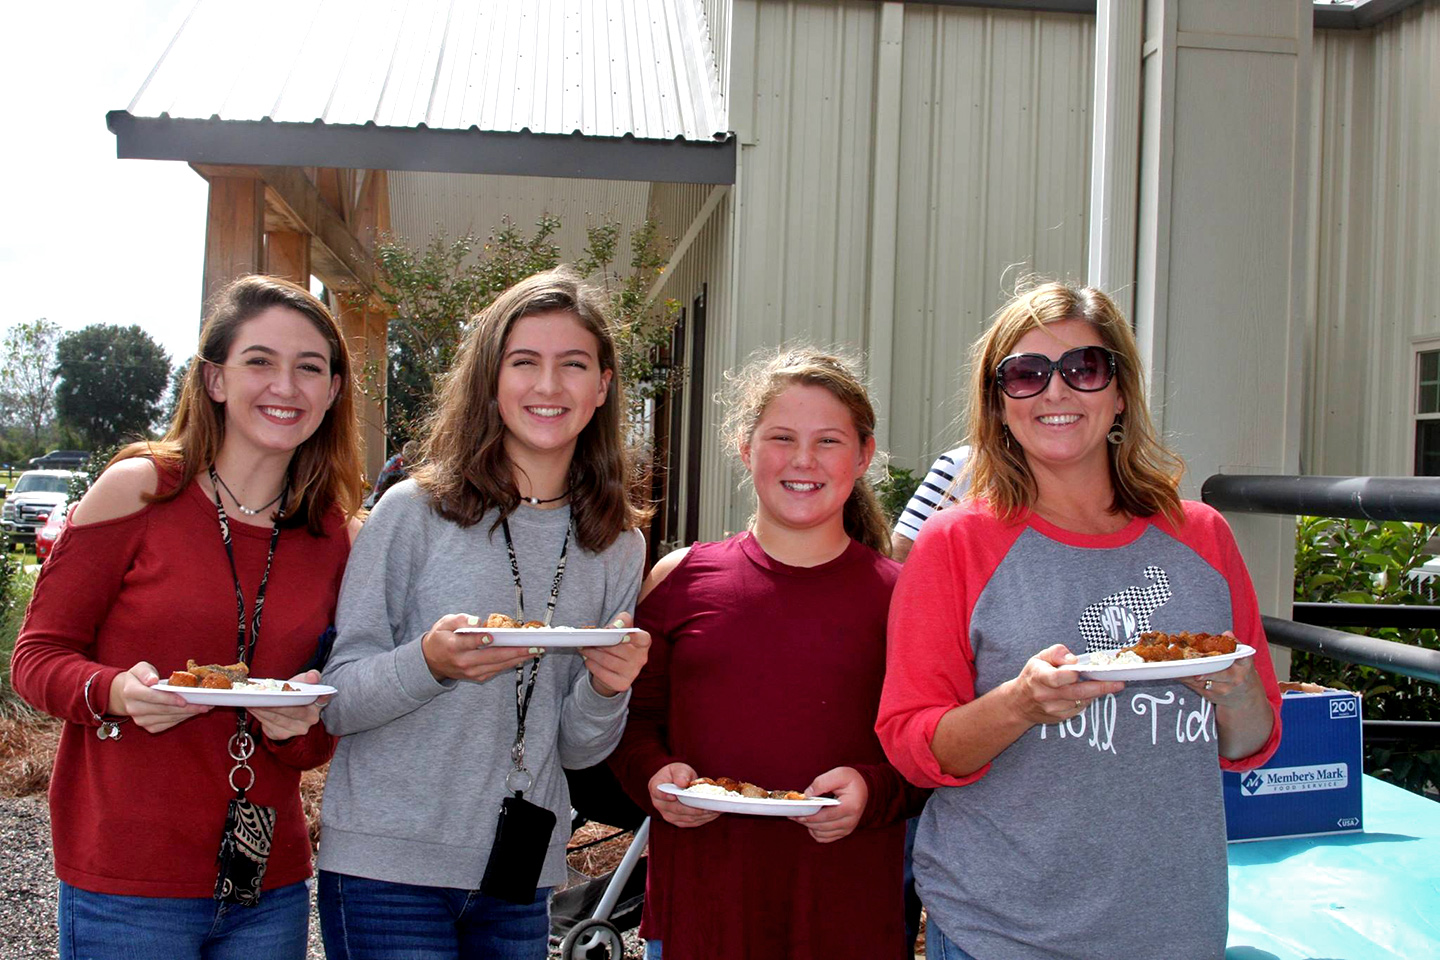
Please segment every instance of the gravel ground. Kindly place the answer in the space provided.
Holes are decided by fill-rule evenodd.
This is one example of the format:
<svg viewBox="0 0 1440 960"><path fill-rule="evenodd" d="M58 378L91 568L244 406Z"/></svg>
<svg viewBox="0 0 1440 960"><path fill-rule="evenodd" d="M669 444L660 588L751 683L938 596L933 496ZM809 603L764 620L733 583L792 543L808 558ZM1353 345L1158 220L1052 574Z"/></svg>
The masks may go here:
<svg viewBox="0 0 1440 960"><path fill-rule="evenodd" d="M47 803L43 795L18 799L0 799L0 893L0 957L4 960L26 960L57 957L56 912L57 886L53 871ZM319 940L318 919L312 915L308 960L323 960L324 952ZM627 958L643 957L643 945L631 930L625 936ZM559 957L558 943L549 951L552 958Z"/></svg>

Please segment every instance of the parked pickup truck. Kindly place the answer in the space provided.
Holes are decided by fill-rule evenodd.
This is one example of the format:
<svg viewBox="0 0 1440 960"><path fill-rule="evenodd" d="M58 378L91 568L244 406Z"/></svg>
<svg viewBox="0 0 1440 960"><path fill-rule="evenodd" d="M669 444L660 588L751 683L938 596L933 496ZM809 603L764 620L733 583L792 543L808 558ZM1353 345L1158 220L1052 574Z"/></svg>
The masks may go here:
<svg viewBox="0 0 1440 960"><path fill-rule="evenodd" d="M67 501L70 480L74 473L66 470L33 470L23 473L7 496L0 514L0 523L6 535L19 542L34 542L37 531L44 525L52 511Z"/></svg>

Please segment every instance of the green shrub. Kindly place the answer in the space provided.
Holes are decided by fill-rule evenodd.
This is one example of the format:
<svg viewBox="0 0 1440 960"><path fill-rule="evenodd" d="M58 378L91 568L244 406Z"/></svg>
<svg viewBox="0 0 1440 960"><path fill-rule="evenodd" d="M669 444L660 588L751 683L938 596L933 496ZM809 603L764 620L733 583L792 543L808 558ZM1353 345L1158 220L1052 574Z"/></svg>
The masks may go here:
<svg viewBox="0 0 1440 960"><path fill-rule="evenodd" d="M1297 601L1402 604L1431 603L1410 573L1430 558L1429 544L1440 528L1416 523L1356 521L1313 517L1298 517L1294 597ZM1292 678L1362 693L1366 719L1413 720L1440 720L1440 700L1432 683L1368 666L1358 665L1311 653L1296 651L1292 663ZM1365 771L1418 793L1435 790L1440 783L1440 751L1406 744L1391 746L1366 744ZM1435 629L1354 628L1347 631L1431 649L1440 649Z"/></svg>
<svg viewBox="0 0 1440 960"><path fill-rule="evenodd" d="M22 571L15 561L10 558L7 550L5 558L0 560L0 577L4 578L0 591L0 714L9 712L21 704L10 685L10 662L14 647L34 585L35 577Z"/></svg>
<svg viewBox="0 0 1440 960"><path fill-rule="evenodd" d="M916 477L910 469L896 467L892 464L886 464L886 477L876 484L875 490L881 506L892 526L922 482L924 476Z"/></svg>

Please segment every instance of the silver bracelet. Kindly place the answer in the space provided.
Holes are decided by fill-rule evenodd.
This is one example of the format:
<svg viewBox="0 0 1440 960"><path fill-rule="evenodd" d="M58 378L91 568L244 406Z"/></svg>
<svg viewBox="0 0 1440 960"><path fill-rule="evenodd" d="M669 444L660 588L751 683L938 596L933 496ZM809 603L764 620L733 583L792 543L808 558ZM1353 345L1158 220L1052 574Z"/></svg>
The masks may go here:
<svg viewBox="0 0 1440 960"><path fill-rule="evenodd" d="M96 732L97 738L103 741L109 739L117 740L122 737L118 726L130 718L126 717L108 720L92 707L89 698L90 687L102 671L96 671L85 682L83 690L83 698L87 709L99 726Z"/></svg>

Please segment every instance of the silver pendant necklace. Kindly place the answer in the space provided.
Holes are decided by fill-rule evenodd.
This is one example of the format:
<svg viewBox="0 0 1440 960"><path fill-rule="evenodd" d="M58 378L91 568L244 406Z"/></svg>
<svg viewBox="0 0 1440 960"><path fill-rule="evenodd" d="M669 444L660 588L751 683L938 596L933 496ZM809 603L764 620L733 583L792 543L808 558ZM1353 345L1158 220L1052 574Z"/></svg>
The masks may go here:
<svg viewBox="0 0 1440 960"><path fill-rule="evenodd" d="M214 471L214 475L220 486L235 504L241 513L247 516L257 516L278 502L283 494L283 490L270 500L259 508L249 508L238 499L218 473Z"/></svg>
<svg viewBox="0 0 1440 960"><path fill-rule="evenodd" d="M533 497L521 496L520 499L525 502L537 506L558 501L570 496L571 490L568 489L559 495L551 498L542 499Z"/></svg>

